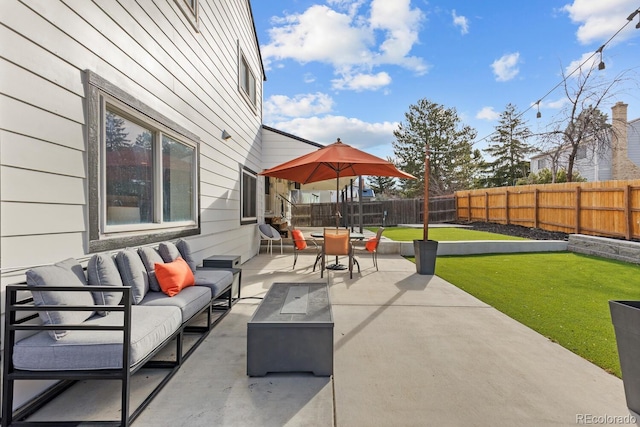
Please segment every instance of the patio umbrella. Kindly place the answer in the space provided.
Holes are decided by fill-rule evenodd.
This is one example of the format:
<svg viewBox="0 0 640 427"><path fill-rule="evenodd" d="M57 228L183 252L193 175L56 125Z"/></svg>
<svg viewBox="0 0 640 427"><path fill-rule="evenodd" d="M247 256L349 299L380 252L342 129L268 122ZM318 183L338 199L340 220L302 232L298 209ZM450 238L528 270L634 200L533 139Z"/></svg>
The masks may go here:
<svg viewBox="0 0 640 427"><path fill-rule="evenodd" d="M416 179L414 176L397 169L393 163L365 152L343 143L338 138L336 142L311 153L304 155L259 173L261 175L285 179L305 184L336 178L336 227L338 227L339 220L338 199L340 177L357 176L361 175L397 177L407 179Z"/></svg>

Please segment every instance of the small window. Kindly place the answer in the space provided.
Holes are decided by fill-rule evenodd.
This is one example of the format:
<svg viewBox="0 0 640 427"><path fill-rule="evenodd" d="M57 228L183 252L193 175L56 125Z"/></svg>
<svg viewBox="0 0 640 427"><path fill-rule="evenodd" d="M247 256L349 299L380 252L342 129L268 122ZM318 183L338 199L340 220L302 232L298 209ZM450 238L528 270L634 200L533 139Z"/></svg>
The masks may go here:
<svg viewBox="0 0 640 427"><path fill-rule="evenodd" d="M270 188L271 186L270 181L270 177L266 176L265 177L264 183L265 189L265 195L269 195L270 193Z"/></svg>
<svg viewBox="0 0 640 427"><path fill-rule="evenodd" d="M587 151L586 147L580 146L579 146L576 153L576 159L585 159L587 156Z"/></svg>
<svg viewBox="0 0 640 427"><path fill-rule="evenodd" d="M196 32L199 32L199 0L174 0L183 14L187 19L190 23Z"/></svg>
<svg viewBox="0 0 640 427"><path fill-rule="evenodd" d="M257 174L251 170L245 167L242 167L241 174L241 224L257 223Z"/></svg>
<svg viewBox="0 0 640 427"><path fill-rule="evenodd" d="M540 170L541 170L547 167L547 164L546 159L539 159L537 162L537 169Z"/></svg>
<svg viewBox="0 0 640 427"><path fill-rule="evenodd" d="M257 104L256 87L256 79L250 68L250 67L246 59L242 53L240 53L239 76L239 83L240 89L244 96L250 104L251 106L255 108Z"/></svg>

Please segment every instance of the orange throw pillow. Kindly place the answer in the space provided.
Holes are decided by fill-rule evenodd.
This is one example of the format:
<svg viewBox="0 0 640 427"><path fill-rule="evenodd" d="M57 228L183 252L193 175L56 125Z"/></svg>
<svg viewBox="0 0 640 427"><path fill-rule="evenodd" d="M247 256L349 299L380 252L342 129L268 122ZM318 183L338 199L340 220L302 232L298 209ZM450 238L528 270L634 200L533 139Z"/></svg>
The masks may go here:
<svg viewBox="0 0 640 427"><path fill-rule="evenodd" d="M295 229L293 230L292 231L292 237L294 241L295 245L298 250L303 250L307 248L307 244L302 232L299 230Z"/></svg>
<svg viewBox="0 0 640 427"><path fill-rule="evenodd" d="M166 263L156 263L154 267L156 277L162 291L166 294L171 297L178 294L182 289L195 284L195 279L190 267L181 257L179 257L172 262Z"/></svg>
<svg viewBox="0 0 640 427"><path fill-rule="evenodd" d="M376 237L372 237L370 238L369 238L365 245L366 250L370 252L373 252L376 248L377 241Z"/></svg>

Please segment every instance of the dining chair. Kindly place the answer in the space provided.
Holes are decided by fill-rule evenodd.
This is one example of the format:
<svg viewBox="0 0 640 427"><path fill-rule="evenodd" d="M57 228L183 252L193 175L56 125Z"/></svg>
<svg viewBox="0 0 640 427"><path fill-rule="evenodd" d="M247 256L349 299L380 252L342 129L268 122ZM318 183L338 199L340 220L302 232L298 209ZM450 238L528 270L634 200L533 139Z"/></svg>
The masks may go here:
<svg viewBox="0 0 640 427"><path fill-rule="evenodd" d="M348 229L324 228L324 239L322 247L321 266L321 278L323 277L323 273L326 267L326 256L336 256L336 261L339 256L348 256L348 267L351 279L353 276L353 266L354 262L353 251L353 247L350 240L350 232Z"/></svg>
<svg viewBox="0 0 640 427"><path fill-rule="evenodd" d="M293 268L294 269L297 262L298 254L309 247L309 245L302 232L302 231L291 227L290 230L293 246L294 257ZM315 246L316 252L316 264L317 262L318 256L320 253L320 249L317 243L313 240L310 242ZM315 269L315 263L314 265L314 271Z"/></svg>
<svg viewBox="0 0 640 427"><path fill-rule="evenodd" d="M377 231L376 236L368 239L365 243L364 247L358 246L354 246L354 252L371 253L374 265L378 272L377 255L377 251L381 238L382 234L384 230L384 227L379 227Z"/></svg>
<svg viewBox="0 0 640 427"><path fill-rule="evenodd" d="M259 229L261 240L267 240L267 251L272 255L272 247L274 241L280 241L281 254L283 253L282 238L279 231L269 224L259 224Z"/></svg>

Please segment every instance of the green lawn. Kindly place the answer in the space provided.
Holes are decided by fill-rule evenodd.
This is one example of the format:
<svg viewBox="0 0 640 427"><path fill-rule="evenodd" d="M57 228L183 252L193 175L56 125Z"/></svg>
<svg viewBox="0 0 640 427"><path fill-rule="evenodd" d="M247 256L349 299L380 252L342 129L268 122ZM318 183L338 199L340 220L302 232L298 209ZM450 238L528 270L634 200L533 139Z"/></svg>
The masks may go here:
<svg viewBox="0 0 640 427"><path fill-rule="evenodd" d="M567 252L502 254L438 257L435 274L471 294L500 311L619 377L621 376L614 332L607 302L612 299L629 300L640 300L640 266L632 264Z"/></svg>
<svg viewBox="0 0 640 427"><path fill-rule="evenodd" d="M449 227L443 228L429 228L429 239L439 241L483 240L527 240L519 237L491 233L464 228ZM419 228L389 227L383 231L383 236L394 241L410 241L423 238L423 230ZM376 232L378 228L372 227L367 227L368 230Z"/></svg>

